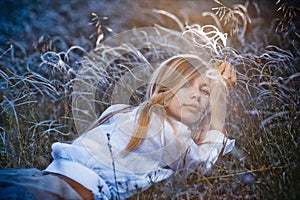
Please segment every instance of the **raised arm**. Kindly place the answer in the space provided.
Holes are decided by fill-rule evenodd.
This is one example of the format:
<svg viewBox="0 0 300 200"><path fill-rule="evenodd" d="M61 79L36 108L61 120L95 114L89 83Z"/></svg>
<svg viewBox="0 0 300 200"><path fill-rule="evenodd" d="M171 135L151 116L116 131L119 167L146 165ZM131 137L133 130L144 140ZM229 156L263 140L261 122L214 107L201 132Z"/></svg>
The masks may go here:
<svg viewBox="0 0 300 200"><path fill-rule="evenodd" d="M217 130L221 132L225 133L224 124L225 124L226 110L227 87L230 87L231 85L236 83L236 73L233 65L225 61L220 64L221 65L216 66L219 71L213 71L206 75L211 77L210 86L210 111L205 118L204 118L199 126L198 130L194 133L193 138L194 142L198 145L202 144L206 137L206 133L210 130ZM220 80L220 76L222 77Z"/></svg>
<svg viewBox="0 0 300 200"><path fill-rule="evenodd" d="M233 65L225 61L218 66L219 73L221 74L222 78L222 82L213 80L211 84L211 97L210 95L211 101L211 117L210 130L217 130L223 132L224 132L224 128L226 113L226 109L227 87L230 87L231 85L236 83L236 73Z"/></svg>

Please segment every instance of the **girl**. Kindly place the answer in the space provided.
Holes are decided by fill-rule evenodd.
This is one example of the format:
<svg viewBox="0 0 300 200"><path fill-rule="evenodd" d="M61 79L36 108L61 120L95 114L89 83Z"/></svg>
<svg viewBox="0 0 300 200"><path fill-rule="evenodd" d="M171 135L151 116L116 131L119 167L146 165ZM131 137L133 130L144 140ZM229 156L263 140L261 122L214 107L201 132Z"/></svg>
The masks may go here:
<svg viewBox="0 0 300 200"><path fill-rule="evenodd" d="M102 114L93 127L71 144L61 143L53 143L52 148L53 161L43 172L33 171L31 177L21 175L17 178L11 178L11 185L21 185L31 193L25 193L37 198L94 199L124 199L150 187L152 182L157 182L167 179L177 170L185 170L188 174L199 167L205 174L216 161L220 153L223 155L231 151L234 145L234 140L229 140L223 132L224 128L225 87L220 77L221 73L227 79L231 78L235 83L235 75L230 64L225 62L220 65L220 74L215 68L194 55L178 55L168 59L160 65L154 73L148 87L147 94L147 100L139 106L135 107L121 104L111 106ZM23 185L21 180L27 179Z"/></svg>

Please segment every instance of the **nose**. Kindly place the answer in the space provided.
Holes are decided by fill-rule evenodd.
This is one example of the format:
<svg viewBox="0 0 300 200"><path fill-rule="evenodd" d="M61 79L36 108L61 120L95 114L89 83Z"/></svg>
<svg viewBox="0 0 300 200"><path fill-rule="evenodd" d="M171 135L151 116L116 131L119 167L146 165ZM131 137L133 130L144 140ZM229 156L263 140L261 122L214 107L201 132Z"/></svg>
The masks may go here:
<svg viewBox="0 0 300 200"><path fill-rule="evenodd" d="M201 91L193 90L190 97L192 98L190 99L194 99L198 102L200 102L201 97L200 92Z"/></svg>

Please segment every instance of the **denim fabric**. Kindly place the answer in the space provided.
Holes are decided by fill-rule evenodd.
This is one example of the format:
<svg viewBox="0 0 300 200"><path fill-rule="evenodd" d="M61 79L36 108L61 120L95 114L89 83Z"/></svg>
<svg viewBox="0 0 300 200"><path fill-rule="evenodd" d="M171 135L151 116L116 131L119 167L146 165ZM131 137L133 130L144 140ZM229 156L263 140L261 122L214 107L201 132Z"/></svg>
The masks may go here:
<svg viewBox="0 0 300 200"><path fill-rule="evenodd" d="M28 169L10 169L0 170L0 199L7 200L9 199L14 200L30 200L49 199L53 200L60 199L72 199L77 200L81 199L78 193L65 182L59 178L50 174L44 175L43 171L33 168Z"/></svg>

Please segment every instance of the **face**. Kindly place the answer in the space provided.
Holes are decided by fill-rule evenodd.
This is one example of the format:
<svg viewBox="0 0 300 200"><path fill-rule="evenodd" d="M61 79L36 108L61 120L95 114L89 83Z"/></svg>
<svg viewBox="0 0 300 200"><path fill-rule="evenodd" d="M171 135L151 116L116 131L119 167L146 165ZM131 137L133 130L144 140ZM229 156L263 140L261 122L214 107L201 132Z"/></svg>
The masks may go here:
<svg viewBox="0 0 300 200"><path fill-rule="evenodd" d="M174 118L191 127L194 124L198 122L206 110L209 106L210 96L209 79L203 76L199 75L187 83L181 88L178 91L171 99L167 101L167 109L170 115Z"/></svg>

